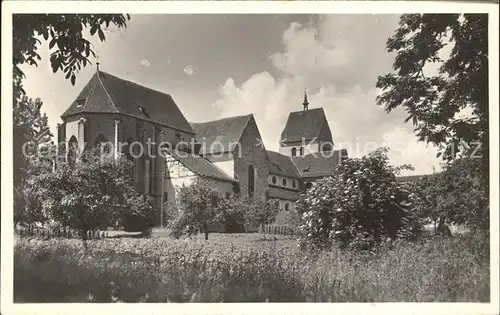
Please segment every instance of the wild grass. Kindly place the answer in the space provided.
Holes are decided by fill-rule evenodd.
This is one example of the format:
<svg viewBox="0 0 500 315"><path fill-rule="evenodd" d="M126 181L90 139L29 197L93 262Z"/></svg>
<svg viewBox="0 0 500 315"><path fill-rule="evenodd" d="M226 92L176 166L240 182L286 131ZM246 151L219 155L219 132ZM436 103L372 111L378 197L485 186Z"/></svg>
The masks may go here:
<svg viewBox="0 0 500 315"><path fill-rule="evenodd" d="M211 234L208 242L198 238L184 240L161 238L140 239L132 238L92 240L89 244L89 252L86 256L79 240L51 240L17 239L14 253L14 297L16 302L222 302L401 302L489 302L489 270L488 255L481 240L463 236L455 238L431 240L418 243L394 243L370 254L337 250L315 253L303 253L297 248L295 240L280 236L267 236L265 241L261 234Z"/></svg>

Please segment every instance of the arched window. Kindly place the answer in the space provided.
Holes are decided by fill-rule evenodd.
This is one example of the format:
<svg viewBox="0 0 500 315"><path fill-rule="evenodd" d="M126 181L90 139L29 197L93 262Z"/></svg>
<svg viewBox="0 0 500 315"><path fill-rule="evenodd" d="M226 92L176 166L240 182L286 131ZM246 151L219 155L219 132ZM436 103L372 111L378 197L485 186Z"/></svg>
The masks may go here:
<svg viewBox="0 0 500 315"><path fill-rule="evenodd" d="M248 170L248 194L249 198L253 198L255 187L255 171L253 165L249 165Z"/></svg>
<svg viewBox="0 0 500 315"><path fill-rule="evenodd" d="M70 165L74 165L76 161L78 149L78 142L75 136L72 136L69 141L68 144L68 150L67 161Z"/></svg>
<svg viewBox="0 0 500 315"><path fill-rule="evenodd" d="M287 182L286 178L283 178L282 182L283 186L287 187L285 186L287 186Z"/></svg>
<svg viewBox="0 0 500 315"><path fill-rule="evenodd" d="M297 150L294 146L294 148L292 148L291 153L292 156L296 156L297 152Z"/></svg>
<svg viewBox="0 0 500 315"><path fill-rule="evenodd" d="M304 148L302 147L300 147L299 154L301 157L304 153Z"/></svg>
<svg viewBox="0 0 500 315"><path fill-rule="evenodd" d="M276 176L273 176L272 179L272 183L275 184L277 183L277 179Z"/></svg>
<svg viewBox="0 0 500 315"><path fill-rule="evenodd" d="M285 210L285 211L289 211L290 207L290 206L289 202L286 202L284 206Z"/></svg>

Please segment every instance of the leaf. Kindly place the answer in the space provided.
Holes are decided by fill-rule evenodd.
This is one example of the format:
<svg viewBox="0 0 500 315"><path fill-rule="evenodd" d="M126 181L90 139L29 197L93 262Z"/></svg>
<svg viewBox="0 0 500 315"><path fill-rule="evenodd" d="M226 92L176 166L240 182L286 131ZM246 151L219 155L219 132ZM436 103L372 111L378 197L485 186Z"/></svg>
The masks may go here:
<svg viewBox="0 0 500 315"><path fill-rule="evenodd" d="M105 37L104 33L100 27L98 30L98 36L101 41L105 41Z"/></svg>
<svg viewBox="0 0 500 315"><path fill-rule="evenodd" d="M54 46L56 42L56 40L57 39L53 38L52 39L49 43L49 49L52 49Z"/></svg>
<svg viewBox="0 0 500 315"><path fill-rule="evenodd" d="M72 85L75 85L76 79L76 77L74 73L71 77L71 81Z"/></svg>

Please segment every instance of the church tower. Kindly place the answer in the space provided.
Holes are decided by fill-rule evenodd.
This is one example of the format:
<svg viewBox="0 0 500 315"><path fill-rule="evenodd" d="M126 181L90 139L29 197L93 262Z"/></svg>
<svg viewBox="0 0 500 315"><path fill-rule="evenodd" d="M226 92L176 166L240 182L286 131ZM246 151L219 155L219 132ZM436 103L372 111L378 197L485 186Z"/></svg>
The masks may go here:
<svg viewBox="0 0 500 315"><path fill-rule="evenodd" d="M279 153L289 156L302 156L323 151L329 151L333 150L333 141L330 129L323 108L317 108L309 109L309 103L306 91L303 102L303 109L299 111L291 112L288 117L286 125L281 134Z"/></svg>

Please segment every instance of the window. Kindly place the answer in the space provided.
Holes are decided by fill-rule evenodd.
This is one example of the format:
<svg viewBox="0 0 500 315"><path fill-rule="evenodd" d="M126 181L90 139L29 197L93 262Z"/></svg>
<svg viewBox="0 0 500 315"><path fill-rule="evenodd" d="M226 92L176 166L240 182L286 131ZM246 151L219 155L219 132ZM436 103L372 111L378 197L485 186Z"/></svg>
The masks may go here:
<svg viewBox="0 0 500 315"><path fill-rule="evenodd" d="M250 199L253 198L255 186L255 171L253 165L249 165L248 170L248 195Z"/></svg>
<svg viewBox="0 0 500 315"><path fill-rule="evenodd" d="M296 181L294 180L292 180L292 187L295 188L296 188Z"/></svg>
<svg viewBox="0 0 500 315"><path fill-rule="evenodd" d="M296 156L297 154L297 149L296 148L292 148L291 153L292 156Z"/></svg>
<svg viewBox="0 0 500 315"><path fill-rule="evenodd" d="M276 176L273 176L272 179L272 183L275 184L277 183L277 179Z"/></svg>
<svg viewBox="0 0 500 315"><path fill-rule="evenodd" d="M299 154L301 157L304 153L304 148L302 147L300 147Z"/></svg>
<svg viewBox="0 0 500 315"><path fill-rule="evenodd" d="M287 187L285 186L287 186L287 182L286 178L283 178L282 182L283 186Z"/></svg>
<svg viewBox="0 0 500 315"><path fill-rule="evenodd" d="M168 201L168 192L163 192L163 203L169 202Z"/></svg>
<svg viewBox="0 0 500 315"><path fill-rule="evenodd" d="M289 211L290 207L290 206L289 202L286 202L284 206L285 210L285 211Z"/></svg>
<svg viewBox="0 0 500 315"><path fill-rule="evenodd" d="M79 108L83 106L85 102L85 98L80 98L82 99L78 99L76 102L76 107Z"/></svg>

